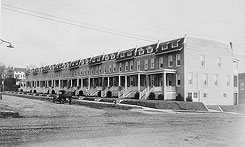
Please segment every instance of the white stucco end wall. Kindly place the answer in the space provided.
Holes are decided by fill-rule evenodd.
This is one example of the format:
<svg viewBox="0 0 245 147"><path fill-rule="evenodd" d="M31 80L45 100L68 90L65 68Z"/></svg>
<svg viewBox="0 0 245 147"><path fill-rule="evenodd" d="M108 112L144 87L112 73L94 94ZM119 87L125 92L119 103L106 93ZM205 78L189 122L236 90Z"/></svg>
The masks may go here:
<svg viewBox="0 0 245 147"><path fill-rule="evenodd" d="M205 104L210 105L233 105L233 95L234 91L233 84L233 63L232 50L227 42L225 43L217 41L211 40L192 37L186 37L184 52L185 59L184 62L184 72L185 98L187 97L188 93L192 92L193 93L197 93L197 98L192 99L197 102L199 101ZM188 82L188 75L190 72L193 73L193 82L191 86ZM201 55L205 56L205 67L201 67ZM220 56L221 60L221 68L218 67L217 60ZM204 85L204 74L208 75L207 76L207 85ZM218 77L218 83L219 84L215 85L215 75L219 76ZM230 83L227 87L227 80L228 74L230 77ZM203 96L206 94L206 97Z"/></svg>

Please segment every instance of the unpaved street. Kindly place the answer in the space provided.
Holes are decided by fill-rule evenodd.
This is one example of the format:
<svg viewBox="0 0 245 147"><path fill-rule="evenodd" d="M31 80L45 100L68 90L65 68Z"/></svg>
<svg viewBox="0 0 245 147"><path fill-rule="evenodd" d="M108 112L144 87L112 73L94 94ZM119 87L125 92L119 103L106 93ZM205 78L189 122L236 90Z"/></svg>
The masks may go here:
<svg viewBox="0 0 245 147"><path fill-rule="evenodd" d="M20 112L21 118L0 118L0 146L76 146L93 146L97 147L118 146L146 146L144 147L153 146L199 146L245 146L245 137L244 132L245 116L236 114L214 113L165 113L161 112L157 113L142 113L131 110L99 109L94 109L81 106L59 104L55 104L48 102L15 97L11 96L3 96L3 100L0 103L0 107L5 107Z"/></svg>

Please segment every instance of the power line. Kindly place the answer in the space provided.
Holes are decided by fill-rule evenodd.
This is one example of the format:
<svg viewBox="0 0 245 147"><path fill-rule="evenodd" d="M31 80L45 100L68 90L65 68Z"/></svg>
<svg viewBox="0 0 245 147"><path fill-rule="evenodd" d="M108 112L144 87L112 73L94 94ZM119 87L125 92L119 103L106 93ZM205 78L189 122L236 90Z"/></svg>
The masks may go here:
<svg viewBox="0 0 245 147"><path fill-rule="evenodd" d="M84 23L76 22L72 20L64 18L58 17L51 15L43 13L30 10L13 6L11 6L6 4L2 4L4 5L19 9L26 11L31 12L31 13L29 13L17 10L7 8L3 7L2 8L6 10L15 12L40 18L65 24L74 26L88 29L101 32L107 33L124 37L140 40L151 42L156 42L157 39L148 38L140 36L137 36L133 34L122 32L118 32L102 28L101 28L97 26ZM44 15L44 16L36 15L37 14L39 14ZM31 14L32 13L36 13L36 14ZM54 18L49 18L48 17L52 17ZM66 21L70 21L71 22L66 22ZM44 17L46 16L49 16L47 17ZM59 19L61 20L56 20ZM54 19L55 18L57 19Z"/></svg>

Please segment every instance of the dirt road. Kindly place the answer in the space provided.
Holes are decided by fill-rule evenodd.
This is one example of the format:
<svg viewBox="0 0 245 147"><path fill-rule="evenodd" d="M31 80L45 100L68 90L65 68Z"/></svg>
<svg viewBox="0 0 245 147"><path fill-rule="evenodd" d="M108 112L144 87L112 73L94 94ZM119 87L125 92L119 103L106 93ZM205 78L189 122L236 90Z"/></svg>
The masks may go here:
<svg viewBox="0 0 245 147"><path fill-rule="evenodd" d="M15 97L11 96L3 96L3 99L0 103L0 107L7 107L19 112L22 118L0 118L0 146L59 146L83 146L96 147L121 146L134 147L138 146L142 147L173 146L219 146L245 146L245 127L243 127L245 123L245 116L243 115L220 113L205 114L199 113L151 113L141 113L133 111L118 110L112 109L94 109L81 106L77 106L60 104L55 104L48 102Z"/></svg>

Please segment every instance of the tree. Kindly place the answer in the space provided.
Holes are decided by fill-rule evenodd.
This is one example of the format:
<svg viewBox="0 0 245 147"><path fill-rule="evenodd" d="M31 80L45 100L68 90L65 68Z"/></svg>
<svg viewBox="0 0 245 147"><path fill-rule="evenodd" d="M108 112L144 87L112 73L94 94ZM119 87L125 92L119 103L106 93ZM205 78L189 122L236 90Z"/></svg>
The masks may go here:
<svg viewBox="0 0 245 147"><path fill-rule="evenodd" d="M4 64L0 63L0 79L4 79L6 74L6 66Z"/></svg>

